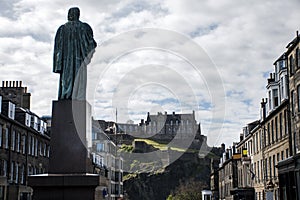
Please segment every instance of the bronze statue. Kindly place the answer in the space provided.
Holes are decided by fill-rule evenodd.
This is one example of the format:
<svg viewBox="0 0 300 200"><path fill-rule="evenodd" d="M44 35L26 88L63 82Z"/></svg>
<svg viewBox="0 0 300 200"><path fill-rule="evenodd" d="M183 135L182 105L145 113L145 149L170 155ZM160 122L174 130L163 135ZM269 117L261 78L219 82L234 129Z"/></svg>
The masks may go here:
<svg viewBox="0 0 300 200"><path fill-rule="evenodd" d="M90 26L86 23L81 22L79 19L80 12L79 8L75 7L69 9L68 14L68 22L60 26L56 33L55 40L54 50L53 71L55 73L60 73L59 91L58 98L60 100L67 99L86 100L86 81L87 75L86 68L89 63L97 45L93 37L93 32Z"/></svg>

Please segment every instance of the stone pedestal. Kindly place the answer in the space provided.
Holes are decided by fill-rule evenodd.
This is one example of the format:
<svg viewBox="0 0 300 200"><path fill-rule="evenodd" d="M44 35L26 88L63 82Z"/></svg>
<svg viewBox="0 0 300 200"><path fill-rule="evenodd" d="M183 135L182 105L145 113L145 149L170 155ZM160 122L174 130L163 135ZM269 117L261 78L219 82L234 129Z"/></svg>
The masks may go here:
<svg viewBox="0 0 300 200"><path fill-rule="evenodd" d="M70 175L64 174L50 174L48 175L45 174L41 175L30 176L28 183L33 189L33 200L98 200L102 199L102 195L96 195L96 188L100 183L100 176L93 174L68 174Z"/></svg>
<svg viewBox="0 0 300 200"><path fill-rule="evenodd" d="M97 200L102 197L96 197L95 192L96 187L100 185L100 176L96 174L92 174L93 170L92 160L89 158L87 137L90 133L91 129L91 106L85 101L60 100L53 102L52 116L50 156L49 165L49 174L30 176L27 183L33 188L33 200L74 200L78 199L91 200Z"/></svg>
<svg viewBox="0 0 300 200"><path fill-rule="evenodd" d="M51 134L50 149L49 173L54 174L92 173L92 168L91 159L89 159L88 154L87 146L88 144L86 138L89 133L91 125L91 106L85 101L80 101L63 100L59 101L53 101Z"/></svg>

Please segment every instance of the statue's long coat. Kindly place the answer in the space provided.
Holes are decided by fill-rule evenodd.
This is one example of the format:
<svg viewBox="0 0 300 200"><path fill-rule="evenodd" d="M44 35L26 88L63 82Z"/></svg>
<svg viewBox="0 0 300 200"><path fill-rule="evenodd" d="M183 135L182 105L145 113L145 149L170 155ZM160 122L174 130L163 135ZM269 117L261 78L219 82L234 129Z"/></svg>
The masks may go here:
<svg viewBox="0 0 300 200"><path fill-rule="evenodd" d="M86 66L90 61L92 55L96 47L96 43L93 37L93 32L90 26L86 23L85 23L78 20L74 21L70 21L63 25L58 28L55 38L54 53L53 68L53 72L61 74L60 79L59 92L58 99L77 99L81 100L85 99L86 83Z"/></svg>

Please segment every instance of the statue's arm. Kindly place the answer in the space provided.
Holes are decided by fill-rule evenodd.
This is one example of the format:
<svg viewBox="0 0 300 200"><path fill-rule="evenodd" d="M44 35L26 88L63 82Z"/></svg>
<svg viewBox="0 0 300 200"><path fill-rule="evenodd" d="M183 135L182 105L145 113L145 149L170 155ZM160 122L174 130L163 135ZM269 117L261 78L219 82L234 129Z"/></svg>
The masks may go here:
<svg viewBox="0 0 300 200"><path fill-rule="evenodd" d="M97 45L96 41L94 39L93 31L91 27L86 23L84 23L86 31L87 34L89 39L90 39L90 44L93 50L94 49L95 49Z"/></svg>
<svg viewBox="0 0 300 200"><path fill-rule="evenodd" d="M56 73L61 73L63 69L63 35L63 24L57 31L55 38L54 50L53 61L53 72Z"/></svg>

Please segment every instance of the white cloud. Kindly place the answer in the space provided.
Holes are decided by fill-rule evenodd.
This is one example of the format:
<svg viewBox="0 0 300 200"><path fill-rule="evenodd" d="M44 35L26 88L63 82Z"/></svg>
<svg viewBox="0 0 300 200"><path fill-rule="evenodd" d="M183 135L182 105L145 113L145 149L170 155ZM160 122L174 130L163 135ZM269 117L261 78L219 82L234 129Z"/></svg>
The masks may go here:
<svg viewBox="0 0 300 200"><path fill-rule="evenodd" d="M212 99L208 89L213 90L218 94L222 93L222 88L208 87L205 83L213 82L215 77L209 72L209 68L202 68L202 75L193 73L188 64L183 61L181 57L176 58L172 55L158 51L139 51L132 54L124 55L110 67L107 76L102 81L98 88L101 92L99 107L96 109L104 119L114 120L115 111L113 105L113 98L119 81L124 81L124 88L126 92L135 82L130 79L145 78L129 71L135 67L152 64L161 65L172 63L172 68L184 78L191 86L198 100L202 102L198 120L202 123L203 133L208 135L210 144L219 145L221 141L231 146L233 137L238 140L239 134L245 124L255 120L259 117L260 100L264 97L266 81L265 75L273 70L273 63L285 50L286 44L295 37L295 31L299 29L300 5L299 0L293 0L286 2L278 0L270 1L242 1L192 0L187 2L170 0L162 1L138 1L130 0L120 1L76 0L72 2L56 0L51 1L41 0L31 0L11 1L5 0L0 2L0 80L22 80L32 94L32 110L40 115L51 115L51 102L57 96L58 75L52 73L53 38L58 27L66 21L68 8L72 6L79 6L81 10L81 20L90 24L94 31L95 38L99 45L103 42L133 29L149 27L160 28L176 31L189 37L205 50L217 67L222 79L226 94L225 115L225 122L221 133L209 132L209 127L220 125L219 120L211 123L213 107L221 112L221 106L210 104ZM170 98L178 99L178 94L189 97L185 90L179 86L175 76L169 76L170 72L161 70L161 76L166 77L167 82L177 88L172 92L157 87L148 85L131 94L128 103L130 111L134 110L137 114L130 114L133 119L145 118L141 112L156 111L163 109L168 111L177 110L188 111L188 107L179 109L177 104L172 101L161 106L156 102ZM134 40L114 41L118 44L100 54L105 56L131 45ZM148 41L155 41L157 37L169 44L172 38L167 35L157 35ZM202 60L201 56L193 52L189 52L188 58ZM219 144L214 144L216 137L220 137ZM182 45L183 50L188 52L188 46ZM95 73L93 79L100 79ZM216 118L222 117L218 111ZM93 57L95 61L102 58ZM151 76L151 70L146 72ZM127 79L123 79L127 73Z"/></svg>

